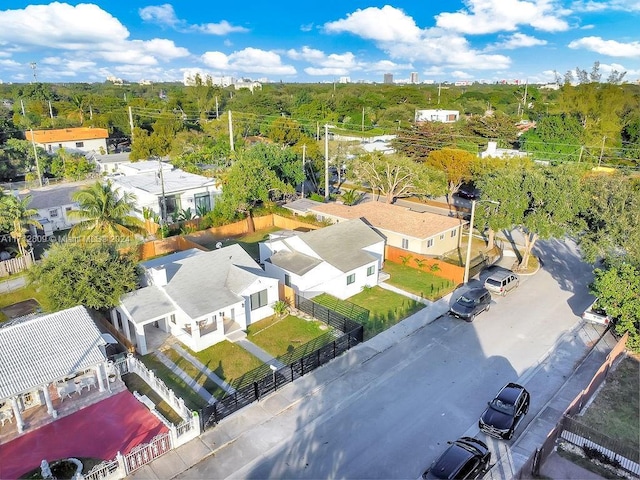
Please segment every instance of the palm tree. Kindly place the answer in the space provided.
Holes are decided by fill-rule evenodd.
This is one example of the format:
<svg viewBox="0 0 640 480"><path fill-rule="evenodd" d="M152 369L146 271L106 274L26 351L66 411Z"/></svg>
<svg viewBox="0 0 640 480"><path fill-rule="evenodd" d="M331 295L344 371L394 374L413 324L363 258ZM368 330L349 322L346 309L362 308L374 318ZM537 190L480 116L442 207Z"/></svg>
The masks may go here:
<svg viewBox="0 0 640 480"><path fill-rule="evenodd" d="M70 232L70 236L86 239L93 237L114 241L120 241L124 238L133 239L136 234L145 235L144 222L130 213L134 210L136 196L126 191L122 196L118 196L118 190L113 188L111 181L105 183L97 182L78 191L73 194L73 200L79 204L79 209L70 211L69 218L81 220L79 224L74 225Z"/></svg>
<svg viewBox="0 0 640 480"><path fill-rule="evenodd" d="M26 258L28 244L26 234L30 225L41 229L43 228L40 222L33 217L38 213L37 209L28 208L32 198L30 194L20 199L13 196L6 196L2 197L1 202L2 215L5 222L10 223L10 235L17 243L19 255Z"/></svg>

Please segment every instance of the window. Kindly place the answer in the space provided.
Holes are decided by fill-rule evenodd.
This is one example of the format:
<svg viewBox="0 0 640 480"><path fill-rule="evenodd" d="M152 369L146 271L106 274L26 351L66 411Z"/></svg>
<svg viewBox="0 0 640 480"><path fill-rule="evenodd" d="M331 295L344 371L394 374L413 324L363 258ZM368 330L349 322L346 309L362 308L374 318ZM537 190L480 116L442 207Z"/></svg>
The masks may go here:
<svg viewBox="0 0 640 480"><path fill-rule="evenodd" d="M196 212L207 212L211 211L211 198L209 193L205 192L206 193L202 193L194 195L194 200Z"/></svg>
<svg viewBox="0 0 640 480"><path fill-rule="evenodd" d="M367 276L370 276L375 274L375 266L369 266L367 270Z"/></svg>
<svg viewBox="0 0 640 480"><path fill-rule="evenodd" d="M84 147L84 142L76 142L75 144L76 148L80 148Z"/></svg>
<svg viewBox="0 0 640 480"><path fill-rule="evenodd" d="M427 240L427 248L432 247L433 245L433 240L432 238Z"/></svg>
<svg viewBox="0 0 640 480"><path fill-rule="evenodd" d="M176 319L175 314L171 314L170 318L170 322L174 324L176 324Z"/></svg>
<svg viewBox="0 0 640 480"><path fill-rule="evenodd" d="M408 239L402 239L402 248L404 249L408 249L409 245L409 243Z"/></svg>
<svg viewBox="0 0 640 480"><path fill-rule="evenodd" d="M169 219L171 219L172 215L179 212L181 208L181 204L179 196L172 195L174 196L165 196L166 213ZM162 198L157 199L159 202L160 212L162 212Z"/></svg>
<svg viewBox="0 0 640 480"><path fill-rule="evenodd" d="M350 275L347 278L347 285L353 284L355 281L355 273Z"/></svg>
<svg viewBox="0 0 640 480"><path fill-rule="evenodd" d="M52 218L58 217L58 210L56 209L54 209L49 211L49 217Z"/></svg>
<svg viewBox="0 0 640 480"><path fill-rule="evenodd" d="M267 305L267 291L266 289L259 292L255 293L250 296L251 309L252 311Z"/></svg>
<svg viewBox="0 0 640 480"><path fill-rule="evenodd" d="M445 236L444 234L441 234L439 238L440 240L444 240Z"/></svg>
<svg viewBox="0 0 640 480"><path fill-rule="evenodd" d="M224 318L224 311L220 311L222 312L219 312L219 316L222 318Z"/></svg>
<svg viewBox="0 0 640 480"><path fill-rule="evenodd" d="M457 235L457 231L456 230L452 230L451 233L451 237L455 237Z"/></svg>
<svg viewBox="0 0 640 480"><path fill-rule="evenodd" d="M284 283L287 287L291 287L291 278L289 274L285 274L284 279Z"/></svg>
<svg viewBox="0 0 640 480"><path fill-rule="evenodd" d="M68 206L66 207L65 208L65 212L68 212L72 210L72 207Z"/></svg>

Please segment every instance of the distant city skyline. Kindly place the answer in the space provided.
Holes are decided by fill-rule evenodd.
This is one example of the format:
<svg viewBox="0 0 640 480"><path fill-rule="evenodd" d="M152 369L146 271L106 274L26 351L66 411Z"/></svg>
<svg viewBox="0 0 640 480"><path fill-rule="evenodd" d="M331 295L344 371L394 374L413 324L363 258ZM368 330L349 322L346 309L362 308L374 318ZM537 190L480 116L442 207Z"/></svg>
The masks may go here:
<svg viewBox="0 0 640 480"><path fill-rule="evenodd" d="M640 38L637 25L640 19L639 0L458 0L437 3L402 0L391 2L340 2L328 0L313 7L287 1L268 4L194 1L150 4L136 0L125 2L105 1L31 4L23 1L4 0L0 12L0 82L103 82L109 77L131 81L180 82L197 72L215 77L228 77L277 82L384 82L385 74L392 75L394 83L483 82L517 81L532 83L548 83L577 67L590 72L595 61L599 62L603 80L613 71L627 72L626 81L640 80Z"/></svg>

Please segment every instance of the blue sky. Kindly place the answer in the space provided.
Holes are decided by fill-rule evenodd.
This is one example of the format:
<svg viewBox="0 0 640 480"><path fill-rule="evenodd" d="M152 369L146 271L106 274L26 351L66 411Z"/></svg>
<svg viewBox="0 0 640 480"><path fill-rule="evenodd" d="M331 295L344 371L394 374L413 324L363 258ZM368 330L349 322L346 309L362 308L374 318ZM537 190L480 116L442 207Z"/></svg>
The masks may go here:
<svg viewBox="0 0 640 480"><path fill-rule="evenodd" d="M0 2L0 80L4 82L32 82L34 69L39 82L103 82L109 75L131 81L180 81L196 72L207 75L285 82L331 82L347 76L352 81L382 82L384 73L392 73L396 82L408 79L411 72L418 72L419 81L498 80L519 80L533 83L554 81L554 70L561 74L577 67L590 71L594 62L599 60L604 79L612 70L627 71L626 81L640 80L640 0L466 0L462 1L404 0L384 2L342 0L252 2L183 0L166 3L133 0L35 3L7 0Z"/></svg>

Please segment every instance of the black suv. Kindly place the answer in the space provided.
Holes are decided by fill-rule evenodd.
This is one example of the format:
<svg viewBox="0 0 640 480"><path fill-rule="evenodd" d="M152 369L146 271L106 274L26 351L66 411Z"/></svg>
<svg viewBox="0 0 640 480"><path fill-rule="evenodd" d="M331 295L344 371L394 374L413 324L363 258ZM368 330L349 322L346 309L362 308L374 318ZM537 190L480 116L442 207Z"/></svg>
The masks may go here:
<svg viewBox="0 0 640 480"><path fill-rule="evenodd" d="M447 442L451 445L442 454L422 475L422 479L481 479L490 468L491 454L486 444L476 438L466 437L462 437L453 442Z"/></svg>
<svg viewBox="0 0 640 480"><path fill-rule="evenodd" d="M491 293L485 288L474 288L461 295L451 307L449 313L452 315L470 322L472 322L477 314L489 310L491 301Z"/></svg>
<svg viewBox="0 0 640 480"><path fill-rule="evenodd" d="M530 393L522 386L515 383L507 383L500 391L492 401L488 403L488 407L479 419L479 428L484 432L491 436L501 439L509 440L512 438L517 427L524 417L528 412L530 403Z"/></svg>

